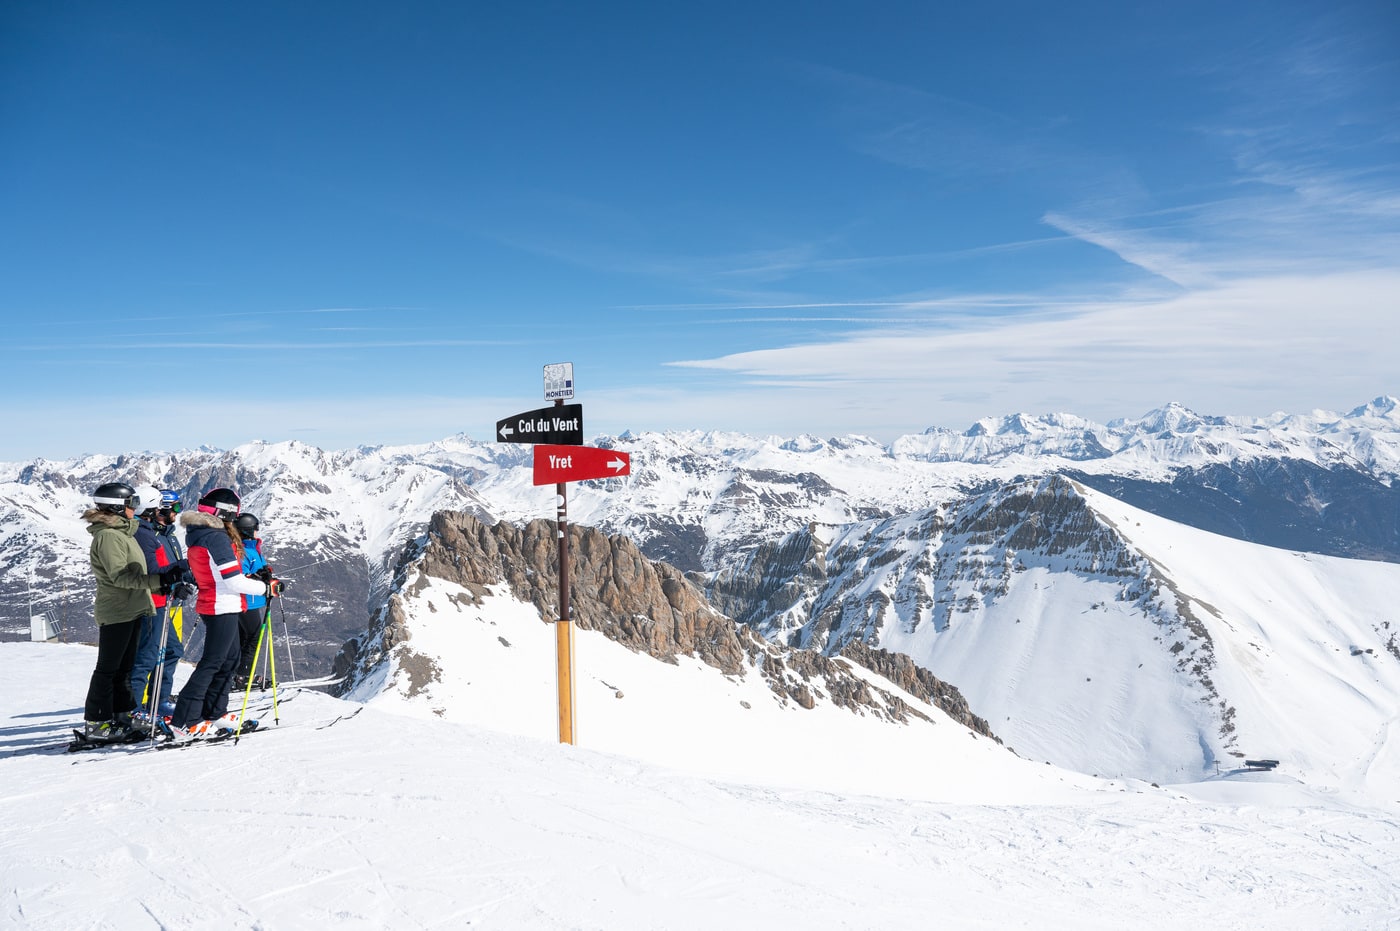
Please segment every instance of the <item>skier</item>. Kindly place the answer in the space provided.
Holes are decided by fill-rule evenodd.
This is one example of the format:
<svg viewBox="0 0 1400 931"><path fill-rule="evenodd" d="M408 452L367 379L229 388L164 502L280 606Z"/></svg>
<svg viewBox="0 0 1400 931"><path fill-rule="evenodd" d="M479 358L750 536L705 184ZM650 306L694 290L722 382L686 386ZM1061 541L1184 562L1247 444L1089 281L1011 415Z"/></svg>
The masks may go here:
<svg viewBox="0 0 1400 931"><path fill-rule="evenodd" d="M188 739L210 733L227 713L229 688L241 656L237 623L248 595L280 596L283 585L275 577L266 582L245 576L240 572L244 546L233 523L239 514L241 503L238 495L229 488L214 488L199 499L197 511L186 511L179 520L185 529L189 564L198 587L197 610L207 629L203 656L180 692L170 724L177 737Z"/></svg>
<svg viewBox="0 0 1400 931"><path fill-rule="evenodd" d="M246 607L239 619L241 657L238 672L234 680L236 690L243 691L251 678L256 688L265 689L268 684L255 677L255 664L260 632L265 619L267 603L266 596L246 596ZM261 550L261 540L257 535L260 525L259 519L251 513L241 513L234 522L244 546L244 556L240 567L244 575L266 579L272 573Z"/></svg>
<svg viewBox="0 0 1400 931"><path fill-rule="evenodd" d="M141 618L154 613L151 593L178 582L179 568L173 566L162 575L149 572L144 555L134 539L138 524L134 517L140 500L131 485L120 481L100 485L93 494L94 506L82 514L91 535L90 562L97 584L93 616L98 628L98 654L84 706L84 737L90 740L117 741L139 736L132 726L131 712L136 705L129 684L134 661Z"/></svg>
<svg viewBox="0 0 1400 931"><path fill-rule="evenodd" d="M145 708L148 680L158 665L161 669L161 680L148 685L155 694L156 716L167 719L174 711L170 699L176 666L183 655L183 645L167 614L167 596L156 592L152 597L155 613L144 618L141 627L136 656L131 675L131 692L139 707ZM173 603L181 602L194 591L193 578L174 532L174 515L179 509L178 493L157 491L153 486L145 485L137 489L139 525L135 537L144 554L149 572L160 572L176 565L183 570L169 597ZM164 643L163 660L161 653L162 639Z"/></svg>

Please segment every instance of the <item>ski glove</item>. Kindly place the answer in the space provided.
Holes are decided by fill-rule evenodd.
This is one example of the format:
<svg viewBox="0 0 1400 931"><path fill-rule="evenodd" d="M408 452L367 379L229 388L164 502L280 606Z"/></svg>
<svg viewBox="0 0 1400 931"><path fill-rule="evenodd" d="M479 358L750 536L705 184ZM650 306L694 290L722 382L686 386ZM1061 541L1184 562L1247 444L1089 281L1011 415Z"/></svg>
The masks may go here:
<svg viewBox="0 0 1400 931"><path fill-rule="evenodd" d="M190 575L188 569L176 564L164 569L159 573L162 591L167 592L179 583L193 581L193 576L186 580L185 576Z"/></svg>
<svg viewBox="0 0 1400 931"><path fill-rule="evenodd" d="M282 596L285 587L285 583L275 578L268 582L268 596L276 598Z"/></svg>
<svg viewBox="0 0 1400 931"><path fill-rule="evenodd" d="M252 575L265 583L270 583L273 579L272 571L269 566L263 565Z"/></svg>
<svg viewBox="0 0 1400 931"><path fill-rule="evenodd" d="M197 591L197 587L190 583L182 581L174 586L171 592L171 598L178 602L183 601L192 595Z"/></svg>

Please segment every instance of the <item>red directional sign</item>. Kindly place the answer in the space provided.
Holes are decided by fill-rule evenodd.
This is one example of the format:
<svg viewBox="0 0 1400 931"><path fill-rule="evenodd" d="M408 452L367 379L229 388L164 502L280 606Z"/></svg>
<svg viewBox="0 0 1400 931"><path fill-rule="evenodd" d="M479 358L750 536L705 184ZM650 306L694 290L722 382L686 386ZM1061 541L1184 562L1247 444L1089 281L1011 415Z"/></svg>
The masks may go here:
<svg viewBox="0 0 1400 931"><path fill-rule="evenodd" d="M564 445L534 445L533 484L542 485L620 476L630 474L630 455L625 452L586 446Z"/></svg>

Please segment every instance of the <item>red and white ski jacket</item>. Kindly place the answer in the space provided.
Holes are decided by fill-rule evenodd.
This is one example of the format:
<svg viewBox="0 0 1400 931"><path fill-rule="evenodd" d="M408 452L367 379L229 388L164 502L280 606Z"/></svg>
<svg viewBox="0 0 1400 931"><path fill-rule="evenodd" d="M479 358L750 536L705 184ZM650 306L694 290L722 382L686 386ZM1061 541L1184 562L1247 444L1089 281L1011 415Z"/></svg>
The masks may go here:
<svg viewBox="0 0 1400 931"><path fill-rule="evenodd" d="M179 518L186 531L187 559L199 589L196 604L197 613L203 615L236 614L246 609L245 595L266 595L268 587L263 581L243 576L239 558L221 520L215 516L195 511L187 511Z"/></svg>

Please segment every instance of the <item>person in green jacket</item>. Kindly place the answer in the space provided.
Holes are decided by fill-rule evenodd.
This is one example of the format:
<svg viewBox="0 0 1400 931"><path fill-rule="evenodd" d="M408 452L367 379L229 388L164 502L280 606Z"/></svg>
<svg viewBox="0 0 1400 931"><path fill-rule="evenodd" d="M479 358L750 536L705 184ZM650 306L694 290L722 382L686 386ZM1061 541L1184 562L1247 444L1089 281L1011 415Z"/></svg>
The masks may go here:
<svg viewBox="0 0 1400 931"><path fill-rule="evenodd" d="M139 525L134 515L138 499L135 490L124 482L103 483L93 494L94 507L82 514L91 535L90 561L97 583L94 616L98 629L98 655L84 706L84 735L91 739L110 741L133 738L131 714L136 704L129 681L136 654L141 618L155 612L150 593L162 590L163 575L148 573L145 557L134 536Z"/></svg>

